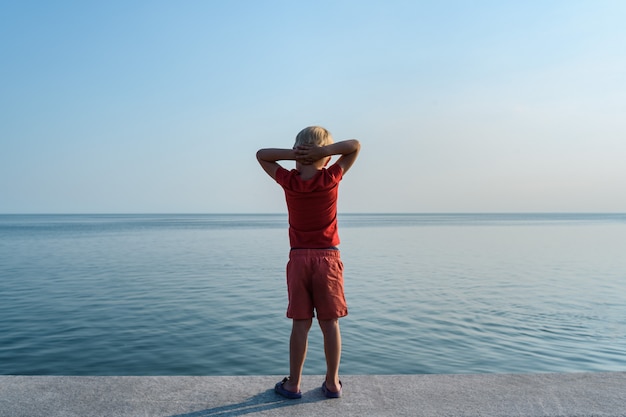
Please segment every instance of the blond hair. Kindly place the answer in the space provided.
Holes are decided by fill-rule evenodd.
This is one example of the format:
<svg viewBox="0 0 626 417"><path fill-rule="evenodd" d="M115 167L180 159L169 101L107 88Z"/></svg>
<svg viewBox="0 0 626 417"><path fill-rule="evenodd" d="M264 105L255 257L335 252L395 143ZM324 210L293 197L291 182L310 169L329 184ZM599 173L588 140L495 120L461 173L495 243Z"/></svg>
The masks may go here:
<svg viewBox="0 0 626 417"><path fill-rule="evenodd" d="M300 131L296 137L295 143L295 147L302 145L306 145L325 146L333 143L333 139L332 136L328 130L322 127L318 126L310 126Z"/></svg>

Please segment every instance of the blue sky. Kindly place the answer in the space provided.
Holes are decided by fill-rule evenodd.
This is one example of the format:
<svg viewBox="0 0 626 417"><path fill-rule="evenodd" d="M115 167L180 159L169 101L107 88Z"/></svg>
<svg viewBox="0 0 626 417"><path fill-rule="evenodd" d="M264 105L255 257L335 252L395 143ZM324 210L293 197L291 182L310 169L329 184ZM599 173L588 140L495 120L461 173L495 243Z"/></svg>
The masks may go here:
<svg viewBox="0 0 626 417"><path fill-rule="evenodd" d="M314 123L329 128L336 140L358 138L362 144L361 156L342 184L340 210L347 212L626 212L626 6L626 1L502 1L126 1L0 1L0 213L159 213L284 212L282 192L257 165L254 152L260 147L291 147L298 130Z"/></svg>

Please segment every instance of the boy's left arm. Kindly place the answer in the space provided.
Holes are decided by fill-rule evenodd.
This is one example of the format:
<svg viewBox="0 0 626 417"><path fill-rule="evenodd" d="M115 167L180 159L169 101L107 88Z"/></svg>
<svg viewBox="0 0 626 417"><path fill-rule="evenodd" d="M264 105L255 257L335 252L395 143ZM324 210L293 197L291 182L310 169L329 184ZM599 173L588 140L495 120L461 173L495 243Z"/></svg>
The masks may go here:
<svg viewBox="0 0 626 417"><path fill-rule="evenodd" d="M300 157L294 149L265 148L267 149L260 149L256 155L258 161L266 173L274 179L276 179L276 173L280 165L276 161L285 160L295 160Z"/></svg>

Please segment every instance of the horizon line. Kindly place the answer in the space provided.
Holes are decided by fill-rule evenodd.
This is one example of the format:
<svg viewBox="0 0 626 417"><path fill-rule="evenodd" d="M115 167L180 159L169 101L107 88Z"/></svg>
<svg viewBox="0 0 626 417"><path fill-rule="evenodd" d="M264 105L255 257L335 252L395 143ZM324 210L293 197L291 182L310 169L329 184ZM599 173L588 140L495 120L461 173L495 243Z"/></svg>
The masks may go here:
<svg viewBox="0 0 626 417"><path fill-rule="evenodd" d="M361 212L338 212L338 216L345 215L537 215L556 214L579 215L601 214L612 215L626 215L626 211L422 211L384 211L370 212L365 211ZM4 213L0 212L0 216L23 215L286 215L289 213L285 212L8 212Z"/></svg>

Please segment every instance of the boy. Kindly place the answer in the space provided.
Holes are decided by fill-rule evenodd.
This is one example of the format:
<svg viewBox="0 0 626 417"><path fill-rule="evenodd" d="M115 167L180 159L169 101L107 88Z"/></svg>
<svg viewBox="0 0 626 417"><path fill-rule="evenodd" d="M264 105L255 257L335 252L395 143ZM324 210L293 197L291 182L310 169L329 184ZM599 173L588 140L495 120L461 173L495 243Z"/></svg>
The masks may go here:
<svg viewBox="0 0 626 417"><path fill-rule="evenodd" d="M262 149L257 152L257 159L264 170L284 189L289 215L289 236L291 248L287 270L288 304L287 317L292 319L292 330L290 338L290 375L275 385L275 391L282 396L292 399L301 398L300 382L307 350L308 336L315 310L323 334L327 371L322 390L327 398L339 398L343 392L338 372L341 354L341 339L338 318L348 315L343 288L343 266L337 246L339 242L337 227L337 194L339 182L355 161L360 150L360 143L355 139L334 143L328 130L317 126L304 128L297 136L293 149ZM289 171L278 164L279 160L296 160L296 169ZM333 155L342 155L331 167L325 168Z"/></svg>

